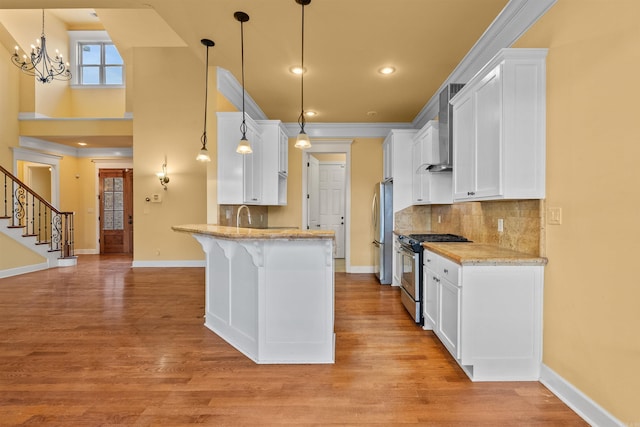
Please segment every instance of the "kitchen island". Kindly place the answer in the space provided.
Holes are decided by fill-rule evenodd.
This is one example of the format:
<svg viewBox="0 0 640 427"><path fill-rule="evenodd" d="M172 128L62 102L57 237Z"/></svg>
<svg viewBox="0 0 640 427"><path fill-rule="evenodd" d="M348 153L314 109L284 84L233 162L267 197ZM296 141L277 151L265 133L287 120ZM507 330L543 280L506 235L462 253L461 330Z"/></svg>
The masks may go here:
<svg viewBox="0 0 640 427"><path fill-rule="evenodd" d="M328 230L268 229L255 229L202 224L172 226L173 231L189 233L200 243L206 255L205 326L211 330L252 360L260 364L333 363L335 351L334 316L334 281L333 262L334 232Z"/></svg>

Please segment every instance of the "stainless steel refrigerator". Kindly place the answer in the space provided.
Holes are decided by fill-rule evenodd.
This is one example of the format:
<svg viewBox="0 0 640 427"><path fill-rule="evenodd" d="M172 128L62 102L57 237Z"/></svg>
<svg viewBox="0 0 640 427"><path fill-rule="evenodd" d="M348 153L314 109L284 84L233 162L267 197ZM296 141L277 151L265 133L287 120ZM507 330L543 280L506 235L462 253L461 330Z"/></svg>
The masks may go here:
<svg viewBox="0 0 640 427"><path fill-rule="evenodd" d="M374 238L373 242L374 250L374 271L381 284L392 284L392 256L393 238L392 234L393 228L393 207L392 200L393 188L391 180L376 184L372 204L372 221L374 232Z"/></svg>

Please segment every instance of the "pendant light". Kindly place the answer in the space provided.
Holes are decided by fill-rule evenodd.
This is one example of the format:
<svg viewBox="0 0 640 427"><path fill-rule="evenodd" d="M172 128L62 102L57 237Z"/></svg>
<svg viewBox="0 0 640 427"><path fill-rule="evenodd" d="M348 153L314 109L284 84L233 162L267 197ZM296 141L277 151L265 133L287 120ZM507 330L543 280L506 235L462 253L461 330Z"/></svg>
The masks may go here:
<svg viewBox="0 0 640 427"><path fill-rule="evenodd" d="M249 20L249 17L246 13L238 11L233 14L235 19L240 22L241 34L241 70L242 76L241 75L242 84L242 122L240 128L242 135L235 152L242 154L249 154L253 152L251 146L246 136L247 128L245 118L246 118L245 107L245 85L244 62L244 37L243 24Z"/></svg>
<svg viewBox="0 0 640 427"><path fill-rule="evenodd" d="M69 64L64 62L61 54L56 50L56 54L54 58L50 57L47 51L46 40L44 25L45 14L43 8L42 13L42 30L40 38L36 40L37 45L31 45L31 52L29 56L25 53L20 58L18 45L15 47L15 51L11 58L13 64L20 68L25 74L36 77L36 80L42 83L49 83L54 80L61 80L63 81L70 80L72 76L69 70Z"/></svg>
<svg viewBox="0 0 640 427"><path fill-rule="evenodd" d="M207 126L208 84L209 55L209 48L214 46L215 44L212 40L208 39L201 39L201 43L206 47L205 72L205 93L204 116L204 126L203 133L201 139L202 146L196 158L196 160L203 162L210 162L211 160L207 148Z"/></svg>
<svg viewBox="0 0 640 427"><path fill-rule="evenodd" d="M300 126L300 132L295 143L295 147L301 149L306 149L311 147L311 143L309 138L304 129L305 125L304 96L304 7L310 4L311 0L294 0L301 5L302 12L301 41L301 61L300 68L302 71L300 75L301 77L301 111L298 119L298 123Z"/></svg>

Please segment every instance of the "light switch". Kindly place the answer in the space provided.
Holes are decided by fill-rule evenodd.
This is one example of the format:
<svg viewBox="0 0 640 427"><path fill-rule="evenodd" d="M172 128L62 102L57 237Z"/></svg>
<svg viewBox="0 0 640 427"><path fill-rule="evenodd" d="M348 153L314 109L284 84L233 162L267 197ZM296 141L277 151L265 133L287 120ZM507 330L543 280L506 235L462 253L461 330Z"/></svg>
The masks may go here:
<svg viewBox="0 0 640 427"><path fill-rule="evenodd" d="M562 224L562 209L558 207L550 207L547 211L547 223L553 225L558 225Z"/></svg>
<svg viewBox="0 0 640 427"><path fill-rule="evenodd" d="M160 194L153 194L151 198L151 202L154 203L161 203L162 201L162 195Z"/></svg>

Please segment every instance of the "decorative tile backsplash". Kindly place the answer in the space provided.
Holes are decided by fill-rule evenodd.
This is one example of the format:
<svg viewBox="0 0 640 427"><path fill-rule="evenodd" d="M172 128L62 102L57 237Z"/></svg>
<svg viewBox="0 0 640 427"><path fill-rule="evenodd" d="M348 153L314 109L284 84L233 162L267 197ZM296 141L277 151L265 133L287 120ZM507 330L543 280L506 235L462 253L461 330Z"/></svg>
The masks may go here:
<svg viewBox="0 0 640 427"><path fill-rule="evenodd" d="M517 200L513 201L500 201L470 202L448 205L412 206L395 214L395 229L401 231L431 231L441 233L447 233L460 234L475 242L495 244L501 247L538 256L545 256L543 237L544 211L544 200ZM503 220L503 232L498 232L498 218Z"/></svg>
<svg viewBox="0 0 640 427"><path fill-rule="evenodd" d="M249 206L251 217L251 225L248 224L248 217L246 209L241 212L240 219L241 227L250 228L257 228L266 227L268 223L268 210L267 206L259 206L254 205ZM242 205L219 205L218 213L219 215L218 224L224 226L236 226L237 212L238 208Z"/></svg>

